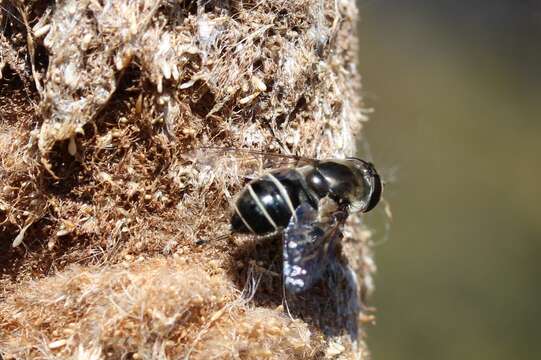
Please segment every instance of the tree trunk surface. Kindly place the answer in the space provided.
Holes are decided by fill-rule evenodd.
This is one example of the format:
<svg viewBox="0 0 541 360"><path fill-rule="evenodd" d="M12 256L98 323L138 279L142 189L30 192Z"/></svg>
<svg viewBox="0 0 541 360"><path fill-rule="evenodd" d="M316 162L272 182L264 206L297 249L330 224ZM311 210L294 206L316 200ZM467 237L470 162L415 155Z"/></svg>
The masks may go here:
<svg viewBox="0 0 541 360"><path fill-rule="evenodd" d="M283 164L283 158L217 149L222 147L321 158L354 156L364 118L360 100L360 80L356 71L355 4L354 0L282 1L39 0L25 1L0 1L0 267L0 358L6 359L182 359L368 359L362 326L373 318L362 300L372 289L371 275L374 270L367 231L357 216L349 216L341 246L343 262L353 270L359 292L352 294L344 284L348 275L323 281L305 293L295 295L284 293L281 278L281 239L258 239L229 233L230 202L246 181Z"/></svg>

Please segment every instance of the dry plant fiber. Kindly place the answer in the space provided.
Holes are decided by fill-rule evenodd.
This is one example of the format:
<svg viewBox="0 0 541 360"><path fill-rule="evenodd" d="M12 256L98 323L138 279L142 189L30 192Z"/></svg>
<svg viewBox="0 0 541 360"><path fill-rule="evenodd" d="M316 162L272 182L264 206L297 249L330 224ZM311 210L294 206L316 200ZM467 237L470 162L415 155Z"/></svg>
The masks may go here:
<svg viewBox="0 0 541 360"><path fill-rule="evenodd" d="M0 355L7 359L368 359L368 353L358 323L372 320L368 309L356 300L359 295L340 292L345 279L333 278L298 296L285 295L281 286L280 239L263 240L228 234L229 202L247 180L281 164L268 158L210 150L204 147L230 147L324 158L353 155L364 119L359 98L359 79L355 66L355 4L353 0L282 1L50 0L1 0L0 11ZM361 301L372 289L373 265L368 233L359 217L351 215L346 225L342 247L343 260L360 288Z"/></svg>

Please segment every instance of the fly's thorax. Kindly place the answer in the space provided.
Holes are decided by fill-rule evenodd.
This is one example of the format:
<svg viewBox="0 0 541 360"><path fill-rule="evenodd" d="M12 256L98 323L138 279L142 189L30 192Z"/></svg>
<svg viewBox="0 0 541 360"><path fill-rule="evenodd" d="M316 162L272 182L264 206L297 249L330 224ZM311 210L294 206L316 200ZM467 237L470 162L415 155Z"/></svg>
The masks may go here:
<svg viewBox="0 0 541 360"><path fill-rule="evenodd" d="M328 196L339 203L348 205L354 202L363 191L363 182L351 166L347 160L323 160L306 170L305 174L308 187L320 198Z"/></svg>

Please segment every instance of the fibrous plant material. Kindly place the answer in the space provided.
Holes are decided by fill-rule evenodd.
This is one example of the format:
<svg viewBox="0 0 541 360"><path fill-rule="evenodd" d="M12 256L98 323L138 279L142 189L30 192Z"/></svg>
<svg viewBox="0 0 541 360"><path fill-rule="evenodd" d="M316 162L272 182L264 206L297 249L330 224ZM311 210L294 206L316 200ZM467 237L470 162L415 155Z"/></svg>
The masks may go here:
<svg viewBox="0 0 541 360"><path fill-rule="evenodd" d="M177 358L181 354L199 359L244 357L251 358L272 357L285 358L289 355L299 358L311 358L319 351L307 325L299 320L291 320L282 312L249 306L249 298L243 298L220 270L210 276L204 268L175 257L169 260L155 259L140 263L123 264L102 269L74 267L53 277L29 283L23 288L15 291L1 308L0 316L7 321L2 324L3 330L13 332L0 342L5 349L10 349L3 356L26 357L122 358L129 356L137 358Z"/></svg>
<svg viewBox="0 0 541 360"><path fill-rule="evenodd" d="M228 202L246 180L277 164L267 158L209 150L208 146L242 148L269 152L294 153L317 158L353 155L363 119L359 101L353 30L356 13L354 1L212 1L86 0L38 1L2 1L0 44L0 166L0 354L6 358L247 358L367 358L364 342L351 344L351 328L357 326L359 309L363 319L371 319L351 294L339 291L345 278L357 280L363 294L371 290L372 262L367 233L357 216L350 216L343 241L343 257L358 274L343 272L343 278L331 278L302 295L291 297L281 291L280 240L260 241L228 234Z"/></svg>

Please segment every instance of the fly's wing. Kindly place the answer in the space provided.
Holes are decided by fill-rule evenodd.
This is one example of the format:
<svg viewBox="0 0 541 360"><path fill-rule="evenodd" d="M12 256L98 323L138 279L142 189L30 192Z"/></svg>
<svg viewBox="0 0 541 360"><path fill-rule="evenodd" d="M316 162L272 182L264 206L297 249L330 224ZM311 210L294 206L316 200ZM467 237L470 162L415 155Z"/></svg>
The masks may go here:
<svg viewBox="0 0 541 360"><path fill-rule="evenodd" d="M298 293L308 289L319 279L326 268L329 260L329 256L332 256L332 245L335 239L341 236L340 227L343 221L333 214L322 219L319 212L308 203L303 203L297 207L295 214L284 231L283 256L283 273L284 283L288 291L294 293Z"/></svg>
<svg viewBox="0 0 541 360"><path fill-rule="evenodd" d="M264 167L296 166L302 166L308 164L313 164L318 161L313 158L298 155L288 154L281 154L249 149L229 147L220 147L204 146L190 152L190 154L197 153L201 153L200 157L228 158L235 157L244 161L249 161L249 159L256 160L264 159L266 162L270 162Z"/></svg>

